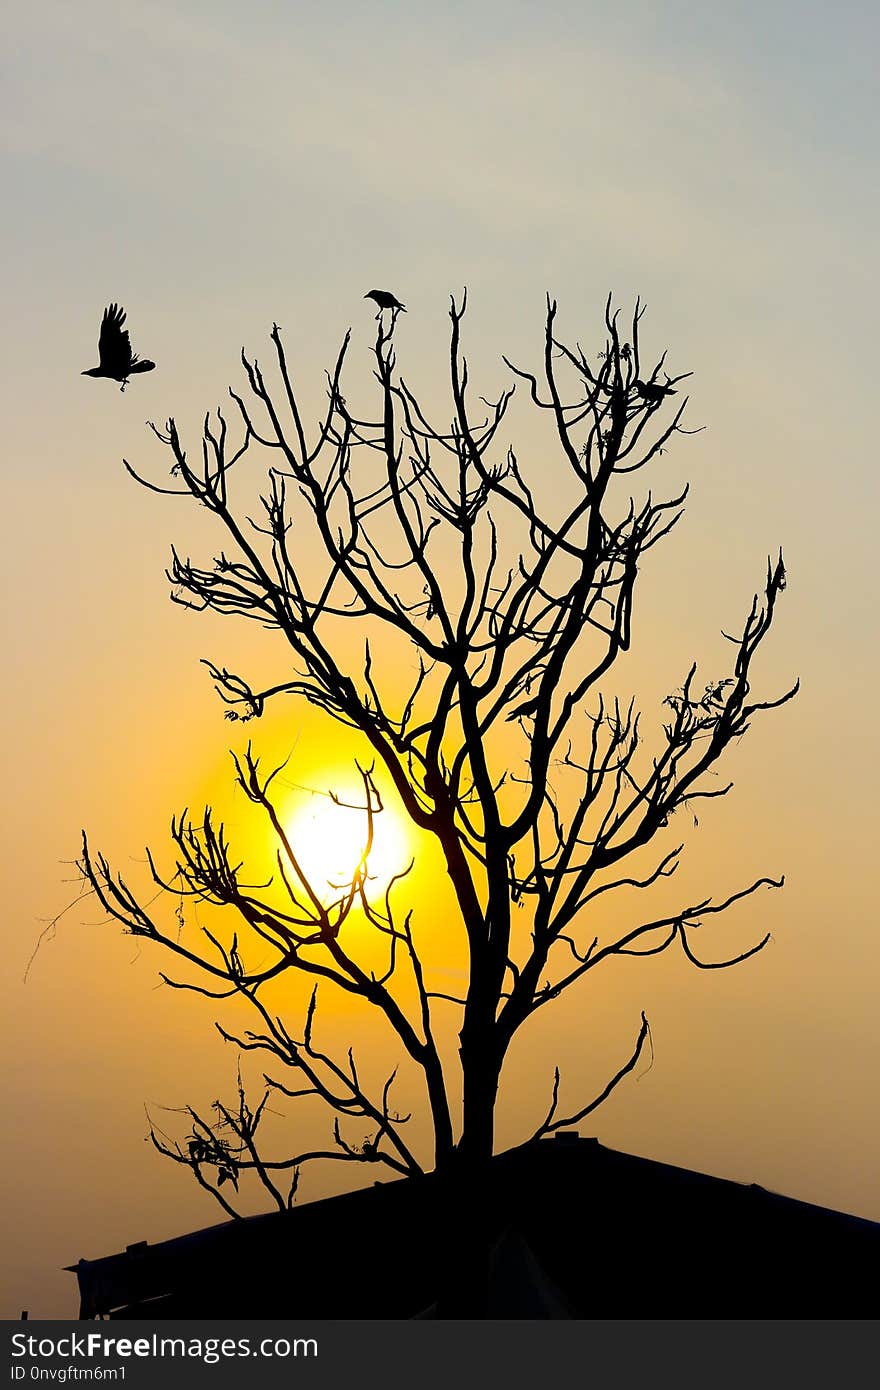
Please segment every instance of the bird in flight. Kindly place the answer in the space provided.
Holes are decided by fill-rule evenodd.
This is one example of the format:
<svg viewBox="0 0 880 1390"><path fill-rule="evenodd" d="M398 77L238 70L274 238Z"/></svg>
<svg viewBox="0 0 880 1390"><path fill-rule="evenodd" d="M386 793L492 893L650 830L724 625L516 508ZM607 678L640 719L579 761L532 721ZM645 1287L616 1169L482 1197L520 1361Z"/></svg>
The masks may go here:
<svg viewBox="0 0 880 1390"><path fill-rule="evenodd" d="M155 369L155 363L149 360L141 360L132 352L128 330L122 328L126 315L122 308L112 302L105 311L102 320L98 345L100 364L81 373L93 377L105 377L120 382L123 392L131 374L147 372Z"/></svg>
<svg viewBox="0 0 880 1390"><path fill-rule="evenodd" d="M406 312L405 307L392 293L382 290L372 289L364 298L373 300L379 308L379 314L377 318L381 316L382 310L389 309L395 314L401 311Z"/></svg>

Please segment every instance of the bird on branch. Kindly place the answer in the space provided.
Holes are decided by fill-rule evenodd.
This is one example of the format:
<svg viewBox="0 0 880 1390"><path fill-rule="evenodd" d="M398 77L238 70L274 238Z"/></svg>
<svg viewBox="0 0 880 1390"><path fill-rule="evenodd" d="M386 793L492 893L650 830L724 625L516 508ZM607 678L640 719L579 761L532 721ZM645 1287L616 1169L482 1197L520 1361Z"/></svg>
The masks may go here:
<svg viewBox="0 0 880 1390"><path fill-rule="evenodd" d="M83 375L108 378L120 382L123 392L131 374L141 373L153 370L156 364L149 360L141 360L132 351L128 331L122 327L126 317L125 311L113 302L104 312L99 337L99 366L83 371Z"/></svg>
<svg viewBox="0 0 880 1390"><path fill-rule="evenodd" d="M659 405L665 397L676 394L675 390L668 384L664 386L658 382L652 382L644 383L640 381L635 381L635 389L638 395L650 406Z"/></svg>
<svg viewBox="0 0 880 1390"><path fill-rule="evenodd" d="M399 312L406 312L405 306L391 293L383 290L373 289L363 297L367 299L372 299L379 308L378 320L385 309L391 310L394 317Z"/></svg>

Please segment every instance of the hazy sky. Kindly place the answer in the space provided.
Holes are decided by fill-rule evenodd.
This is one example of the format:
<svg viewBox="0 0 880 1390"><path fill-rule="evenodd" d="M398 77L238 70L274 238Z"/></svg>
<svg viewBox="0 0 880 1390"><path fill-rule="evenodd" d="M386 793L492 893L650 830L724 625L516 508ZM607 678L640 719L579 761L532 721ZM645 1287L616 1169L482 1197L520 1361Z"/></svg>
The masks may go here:
<svg viewBox="0 0 880 1390"><path fill-rule="evenodd" d="M773 931L773 945L739 970L706 976L664 956L564 1004L535 1045L510 1058L518 1096L501 1107L500 1138L510 1143L545 1110L553 1061L560 1059L574 1099L593 1093L627 1053L642 1006L653 1019L655 1067L617 1094L590 1128L606 1143L880 1219L875 851L877 477L873 355L877 309L877 12L872 4L492 4L398 4L46 3L9 13L4 63L5 426L2 579L5 639L4 970L7 1266L2 1279L4 1314L74 1315L75 1283L59 1266L213 1222L218 1210L145 1147L143 1104L207 1103L233 1080L233 1059L211 1038L211 1010L155 988L158 963L84 909L69 915L20 983L42 923L74 896L69 867L85 824L124 866L163 839L171 812L220 792L231 736L197 658L272 657L250 632L173 610L162 573L171 541L203 537L201 522L137 488L121 469L122 455L148 471L164 462L143 421L175 415L195 446L200 419L240 377L240 346L266 358L274 320L316 414L326 367L350 324L353 378L366 387L373 318L363 292L387 284L407 303L397 347L407 377L446 409L447 296L469 286L468 357L489 396L507 379L500 355L538 364L545 290L559 297L562 335L600 348L603 298L646 299L645 340L682 370L693 368L691 419L708 430L677 445L657 488L692 480L688 517L646 574L625 678L653 715L695 655L717 667L725 652L718 630L740 624L771 551L784 544L791 581L758 674L770 696L801 675L799 701L756 727L729 763L738 788L706 814L691 841L688 884L723 895L762 873L787 873L785 893L756 897L718 939L726 944ZM124 392L78 374L94 364L101 309L112 299L126 306L135 348L159 366ZM321 730L295 722L266 728L267 742L289 749L301 729L300 774L322 776ZM554 457L539 464L552 489Z"/></svg>

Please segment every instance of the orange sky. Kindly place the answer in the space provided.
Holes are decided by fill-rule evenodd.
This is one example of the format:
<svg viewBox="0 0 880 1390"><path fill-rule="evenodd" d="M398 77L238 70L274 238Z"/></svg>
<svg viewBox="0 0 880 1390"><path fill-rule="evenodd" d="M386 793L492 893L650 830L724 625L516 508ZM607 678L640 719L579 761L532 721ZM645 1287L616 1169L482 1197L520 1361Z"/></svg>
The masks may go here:
<svg viewBox="0 0 880 1390"><path fill-rule="evenodd" d="M8 1030L4 1313L71 1316L75 1281L60 1266L215 1221L219 1209L145 1145L144 1108L208 1102L234 1085L235 1058L213 1033L211 1004L157 987L158 959L105 925L91 903L68 913L21 980L43 924L76 894L69 867L85 825L127 876L141 875L144 843L164 854L170 813L214 798L241 821L227 750L252 738L268 760L291 753L290 782L324 787L354 747L314 712L287 707L246 728L226 724L199 657L263 673L285 662L270 636L172 607L163 575L171 541L207 557L205 521L135 487L120 457L150 473L164 462L143 421L174 415L195 449L202 417L240 377L239 348L269 360L268 330L277 319L312 415L319 412L324 370L352 324L350 391L366 397L374 322L363 291L387 282L408 305L396 335L403 374L439 412L447 411L448 293L469 284L466 348L473 378L490 398L508 378L500 355L538 365L545 289L559 296L561 335L598 352L605 293L648 300L645 341L694 376L689 420L707 432L676 443L655 473L658 492L693 484L686 520L644 566L631 651L615 672L614 688L637 695L649 728L695 656L710 679L728 653L720 632L741 624L770 554L783 544L791 582L755 673L760 690L774 696L800 675L798 701L758 722L726 762L736 790L704 808L671 902L732 891L762 874L787 874L784 892L753 897L714 930L719 953L773 932L767 950L732 972L697 973L676 955L616 963L546 1011L510 1053L498 1141L512 1142L545 1113L555 1062L572 1106L586 1100L630 1052L642 1007L652 1019L654 1067L624 1084L586 1129L607 1144L880 1219L876 907L873 881L876 643L872 638L877 496L872 366L873 252L866 231L876 220L867 65L877 22L854 7L790 27L790 5L742 7L741 29L719 4L695 24L674 6L662 34L647 19L635 47L597 7L560 8L539 30L527 7L512 7L502 41L490 0L476 4L462 60L463 17L384 7L371 33L386 53L385 77L355 59L358 16L341 60L327 24L260 3L246 32L232 6L88 3L79 28L59 3L15 17L6 182L18 214L3 231L10 276L3 571L6 760L3 1014ZM101 308L112 298L128 308L135 348L159 363L125 392L78 376L93 361ZM380 1071L396 1059L381 1028L327 999L321 1028ZM526 408L515 410L508 437L549 494L557 462ZM411 892L427 940L443 914L435 878L422 867ZM306 1199L348 1180L345 1170L303 1180ZM303 1116L303 1135L324 1136L323 1115ZM422 81L426 44L434 79Z"/></svg>

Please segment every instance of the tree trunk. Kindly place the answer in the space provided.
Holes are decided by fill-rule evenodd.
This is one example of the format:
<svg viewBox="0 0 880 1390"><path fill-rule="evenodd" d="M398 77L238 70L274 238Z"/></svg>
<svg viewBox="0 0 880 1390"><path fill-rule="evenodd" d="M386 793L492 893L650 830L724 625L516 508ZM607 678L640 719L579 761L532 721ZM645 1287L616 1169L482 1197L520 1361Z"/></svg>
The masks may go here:
<svg viewBox="0 0 880 1390"><path fill-rule="evenodd" d="M492 1045L483 1038L471 1047L462 1044L461 1054L464 1077L463 1126L461 1140L443 1177L439 1208L442 1221L440 1232L441 1264L437 1316L441 1318L484 1318L488 1315L490 1254L495 1237L491 1183L491 1164L494 1136L494 1112L499 1076Z"/></svg>

